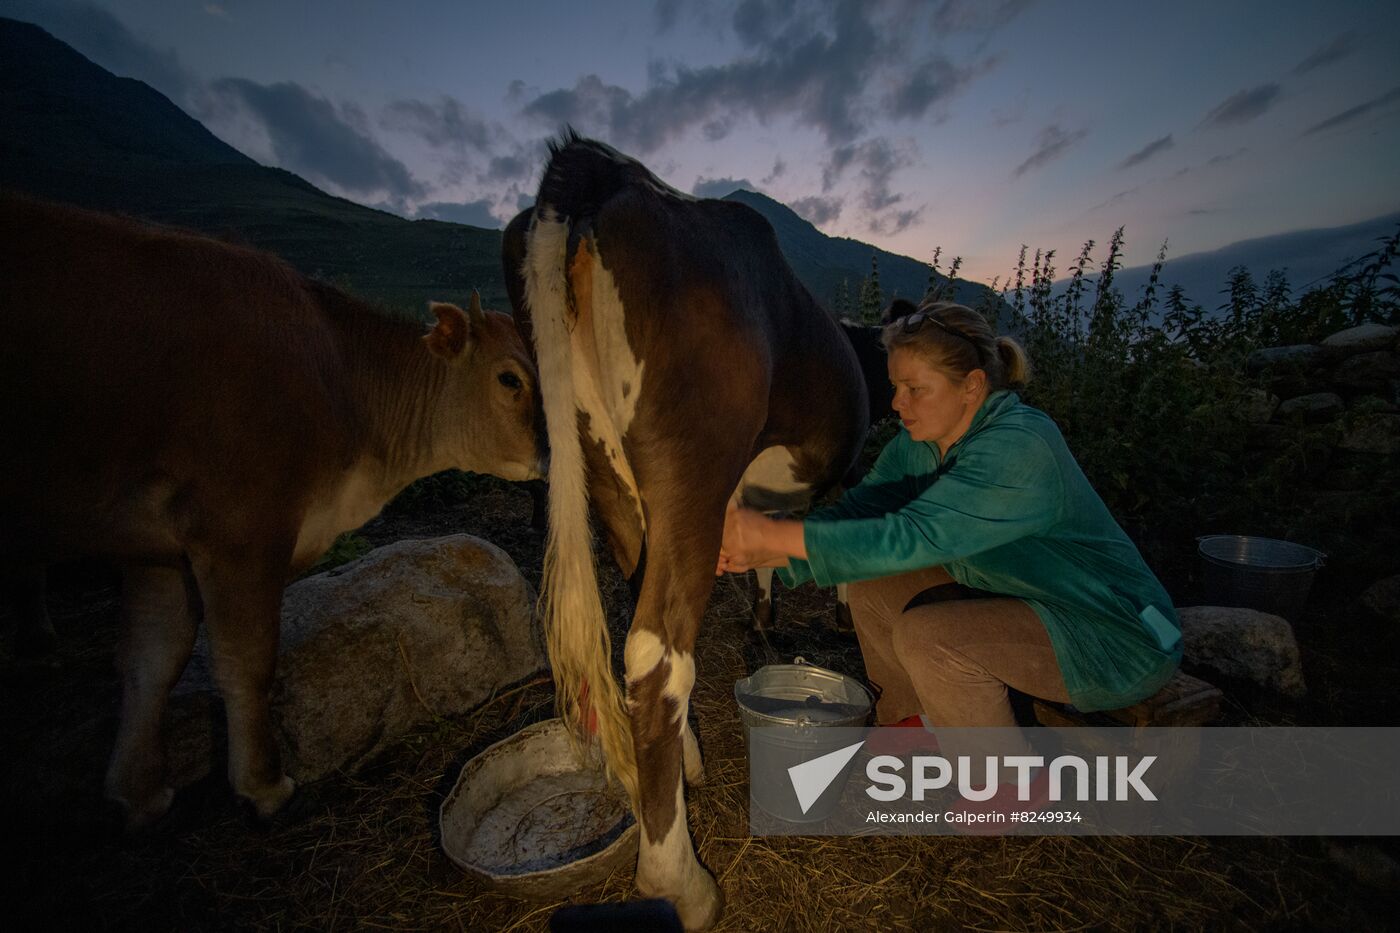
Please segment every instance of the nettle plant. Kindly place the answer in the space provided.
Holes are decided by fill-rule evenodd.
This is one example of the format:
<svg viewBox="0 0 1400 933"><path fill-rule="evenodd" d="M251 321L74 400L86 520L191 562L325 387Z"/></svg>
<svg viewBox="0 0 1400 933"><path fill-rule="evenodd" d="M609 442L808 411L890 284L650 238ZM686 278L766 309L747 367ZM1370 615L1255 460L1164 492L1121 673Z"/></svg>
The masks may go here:
<svg viewBox="0 0 1400 933"><path fill-rule="evenodd" d="M1161 275L1168 249L1164 242L1142 293L1129 300L1115 284L1124 245L1121 227L1111 235L1104 260L1094 263L1095 241L1086 242L1071 266L1067 282L1057 290L1054 251L1021 251L1013 275L1000 290L1001 308L987 302L980 310L993 322L1009 313L1009 330L1021 338L1031 357L1035 375L1022 395L1054 418L1090 480L1114 514L1149 555L1180 554L1192 535L1221 530L1292 537L1320 534L1336 538L1335 517L1311 513L1296 494L1302 476L1330 438L1299 424L1271 451L1247 450L1249 408L1267 383L1245 371L1247 354L1259 348L1317 341L1336 331L1365 322L1400 323L1400 290L1390 267L1400 244L1400 232L1382 241L1379 248L1294 299L1284 272L1269 272L1261 285L1246 268L1232 269L1212 313L1190 299L1179 286L1165 287ZM1376 483L1375 497L1394 496L1395 483Z"/></svg>

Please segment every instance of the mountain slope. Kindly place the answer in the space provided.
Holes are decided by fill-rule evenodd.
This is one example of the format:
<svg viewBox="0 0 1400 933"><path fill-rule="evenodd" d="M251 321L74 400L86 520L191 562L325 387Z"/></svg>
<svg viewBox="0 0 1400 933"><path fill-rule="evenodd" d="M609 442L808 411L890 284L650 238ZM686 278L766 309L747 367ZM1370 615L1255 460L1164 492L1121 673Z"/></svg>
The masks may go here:
<svg viewBox="0 0 1400 933"><path fill-rule="evenodd" d="M0 18L0 161L0 186L100 210L116 211L247 242L278 254L304 272L335 281L368 298L422 316L428 299L464 301L472 287L480 287L487 306L507 307L499 262L500 232L434 221L410 221L326 194L292 173L260 165L213 136L197 121L144 83L114 76L34 25Z"/></svg>
<svg viewBox="0 0 1400 933"><path fill-rule="evenodd" d="M1238 266L1247 267L1260 287L1271 270L1284 270L1296 298L1306 287L1325 284L1331 274L1354 260L1379 248L1378 239L1394 235L1400 223L1400 213L1391 213L1350 225L1331 228L1314 228L1235 242L1215 250L1167 259L1162 270L1159 297L1172 285L1181 285L1187 298L1210 312L1224 303L1230 270ZM1130 300L1137 299L1149 279L1151 265L1123 268L1115 274L1115 285ZM1069 279L1063 279L1056 282L1055 294L1062 293Z"/></svg>
<svg viewBox="0 0 1400 933"><path fill-rule="evenodd" d="M928 286L929 267L923 262L888 252L854 239L827 236L784 204L759 193L740 188L724 198L751 206L765 217L774 228L785 256L799 277L818 300L831 308L841 284L846 282L852 302L857 302L861 284L870 271L872 253L877 256L880 282L885 301L901 297L917 302ZM960 280L955 283L954 300L976 307L988 290L985 286Z"/></svg>

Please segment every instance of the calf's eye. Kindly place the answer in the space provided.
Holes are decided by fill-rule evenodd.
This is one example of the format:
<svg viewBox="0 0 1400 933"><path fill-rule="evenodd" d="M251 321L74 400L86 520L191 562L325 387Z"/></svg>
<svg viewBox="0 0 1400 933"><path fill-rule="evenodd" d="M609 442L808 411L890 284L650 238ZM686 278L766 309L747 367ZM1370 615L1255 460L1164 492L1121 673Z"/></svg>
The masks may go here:
<svg viewBox="0 0 1400 933"><path fill-rule="evenodd" d="M498 376L498 381L505 387L513 391L522 388L523 384L517 375L510 371L503 371Z"/></svg>

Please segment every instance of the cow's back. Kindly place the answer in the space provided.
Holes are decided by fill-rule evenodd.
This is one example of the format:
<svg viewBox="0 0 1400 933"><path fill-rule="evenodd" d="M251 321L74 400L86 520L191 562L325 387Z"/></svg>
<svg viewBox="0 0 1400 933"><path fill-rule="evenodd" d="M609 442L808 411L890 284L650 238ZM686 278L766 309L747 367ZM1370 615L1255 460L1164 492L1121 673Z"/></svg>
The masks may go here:
<svg viewBox="0 0 1400 933"><path fill-rule="evenodd" d="M8 523L0 550L66 553L73 538L108 540L113 550L175 550L188 522L238 521L258 507L246 501L248 476L258 476L270 497L303 484L327 445L335 446L336 409L342 409L334 344L327 322L295 273L271 256L207 238L20 198L0 198L0 225L17 233L0 253L0 313L6 336L0 355L0 437L9 452L0 466L0 509ZM93 528L98 516L109 516L110 528ZM215 518L215 503L232 511Z"/></svg>
<svg viewBox="0 0 1400 933"><path fill-rule="evenodd" d="M816 303L789 267L769 222L747 205L724 200L696 200L634 182L604 204L588 226L596 236L602 264L612 270L627 317L628 334L653 379L671 380L683 387L698 358L717 359L735 383L754 373L752 384L733 384L733 390L756 394L751 403L766 411L753 453L774 446L792 447L805 481L818 490L836 483L858 453L867 423L866 391L857 359L834 319ZM669 393L659 392L650 421L670 436L683 436L694 405L674 404ZM724 391L731 380L707 383L707 392Z"/></svg>

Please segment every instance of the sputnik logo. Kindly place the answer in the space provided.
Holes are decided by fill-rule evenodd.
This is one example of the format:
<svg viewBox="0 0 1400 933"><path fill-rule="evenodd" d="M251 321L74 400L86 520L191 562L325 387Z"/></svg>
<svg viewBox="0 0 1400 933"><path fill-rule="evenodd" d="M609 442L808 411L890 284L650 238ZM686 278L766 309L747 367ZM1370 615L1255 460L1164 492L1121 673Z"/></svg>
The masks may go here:
<svg viewBox="0 0 1400 933"><path fill-rule="evenodd" d="M788 773L803 814L807 813L810 808L838 776L864 743L862 741L822 756L788 768Z"/></svg>

